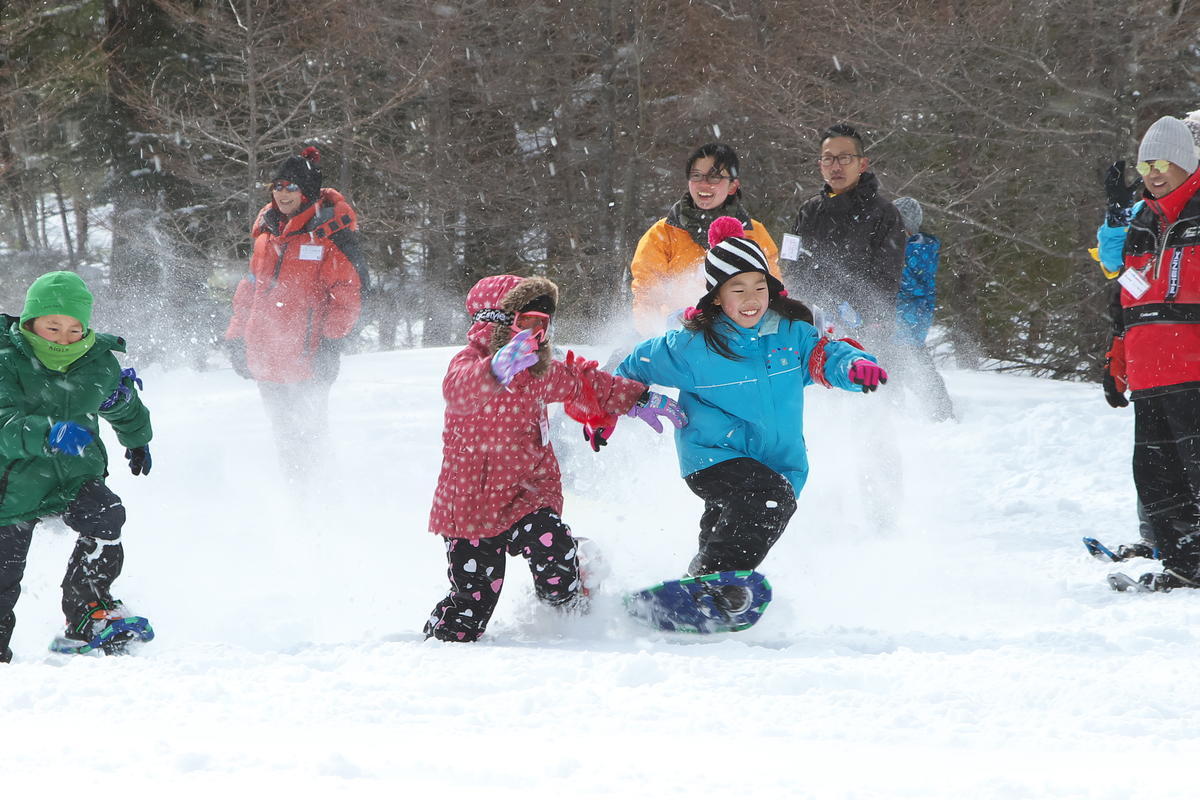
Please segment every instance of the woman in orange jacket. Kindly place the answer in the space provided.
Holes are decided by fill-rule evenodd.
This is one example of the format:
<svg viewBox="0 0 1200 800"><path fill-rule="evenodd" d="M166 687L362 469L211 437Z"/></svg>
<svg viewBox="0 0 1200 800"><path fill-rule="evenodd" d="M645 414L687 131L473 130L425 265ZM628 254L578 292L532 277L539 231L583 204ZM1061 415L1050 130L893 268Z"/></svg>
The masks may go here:
<svg viewBox="0 0 1200 800"><path fill-rule="evenodd" d="M271 184L272 199L260 212L252 229L254 244L247 276L238 285L233 300L233 315L225 336L232 364L237 374L257 382L275 434L283 465L290 481L300 479L319 461L327 422L328 396L338 372L343 341L352 333L360 313L363 268L355 212L338 191L322 187L319 151L313 146L283 161Z"/></svg>
<svg viewBox="0 0 1200 800"><path fill-rule="evenodd" d="M721 216L734 216L742 222L746 235L761 247L767 257L770 273L779 279L778 249L763 224L751 218L742 205L738 158L732 146L709 142L692 153L686 162L687 193L672 206L666 217L656 222L640 239L631 265L634 323L638 333L644 337L660 334L668 327L670 314L691 304L704 286L703 264L708 244L708 229L711 222Z"/></svg>

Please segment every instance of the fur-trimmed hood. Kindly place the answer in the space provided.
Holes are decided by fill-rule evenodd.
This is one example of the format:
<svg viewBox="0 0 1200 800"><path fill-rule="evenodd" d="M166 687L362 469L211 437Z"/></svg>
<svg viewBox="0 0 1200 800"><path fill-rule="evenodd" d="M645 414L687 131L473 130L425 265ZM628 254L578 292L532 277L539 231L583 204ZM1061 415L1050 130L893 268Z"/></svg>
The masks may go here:
<svg viewBox="0 0 1200 800"><path fill-rule="evenodd" d="M497 275L482 279L467 293L466 308L473 321L468 332L468 340L480 346L490 354L494 354L511 340L514 335L509 324L474 319L476 313L487 310L498 310L514 318L518 311L539 297L546 295L552 299L556 308L558 303L558 288L551 280L538 276L524 278L512 275ZM545 374L552 359L552 346L549 338L540 346L538 362L528 369L532 374L538 376Z"/></svg>

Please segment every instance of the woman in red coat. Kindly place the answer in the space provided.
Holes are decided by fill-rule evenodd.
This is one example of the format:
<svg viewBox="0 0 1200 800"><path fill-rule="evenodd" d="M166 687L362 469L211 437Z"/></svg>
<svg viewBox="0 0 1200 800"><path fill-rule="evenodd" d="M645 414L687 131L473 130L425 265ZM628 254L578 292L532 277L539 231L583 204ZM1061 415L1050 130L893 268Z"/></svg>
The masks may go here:
<svg viewBox="0 0 1200 800"><path fill-rule="evenodd" d="M594 363L567 353L566 360L555 360L547 334L557 303L557 287L546 278L505 275L484 278L468 294L466 305L472 319L467 346L452 359L442 386L446 405L443 440L443 462L429 522L430 531L445 538L450 591L434 609L424 629L427 636L446 641L474 641L482 635L495 608L504 579L506 553L527 558L539 600L556 607L578 608L583 597L578 567L576 541L560 517L563 503L560 472L550 441L546 403L563 402L571 417L610 433L618 414L636 415L662 431L656 417L665 416L678 427L685 423L673 401L648 391L644 384L606 374Z"/></svg>
<svg viewBox="0 0 1200 800"><path fill-rule="evenodd" d="M233 367L242 377L257 380L275 435L285 470L291 479L303 478L305 470L320 461L320 447L326 432L329 391L338 371L342 341L352 332L360 314L361 290L360 269L356 214L338 191L321 187L320 153L312 146L299 156L290 156L280 167L272 183L272 201L261 210L251 230L254 242L249 275L240 282L233 298L233 316L225 335Z"/></svg>

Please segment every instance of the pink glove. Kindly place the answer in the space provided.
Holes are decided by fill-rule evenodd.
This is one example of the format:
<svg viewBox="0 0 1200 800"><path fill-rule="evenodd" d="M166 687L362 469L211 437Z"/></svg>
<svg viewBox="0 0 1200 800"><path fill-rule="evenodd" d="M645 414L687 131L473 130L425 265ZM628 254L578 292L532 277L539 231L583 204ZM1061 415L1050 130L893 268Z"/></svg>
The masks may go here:
<svg viewBox="0 0 1200 800"><path fill-rule="evenodd" d="M512 337L510 342L496 352L492 359L491 368L493 374L501 385L507 386L517 374L534 364L538 358L537 352L538 346L537 342L532 339L533 333L532 329L524 329Z"/></svg>
<svg viewBox="0 0 1200 800"><path fill-rule="evenodd" d="M849 371L849 377L852 382L861 386L864 393L875 391L881 385L887 383L888 376L885 370L876 364L866 359L858 359L851 363Z"/></svg>
<svg viewBox="0 0 1200 800"><path fill-rule="evenodd" d="M675 401L669 397L653 391L647 391L642 398L627 412L627 416L640 419L647 424L659 434L663 433L663 426L659 418L664 417L670 421L676 429L684 427L687 423L687 416Z"/></svg>

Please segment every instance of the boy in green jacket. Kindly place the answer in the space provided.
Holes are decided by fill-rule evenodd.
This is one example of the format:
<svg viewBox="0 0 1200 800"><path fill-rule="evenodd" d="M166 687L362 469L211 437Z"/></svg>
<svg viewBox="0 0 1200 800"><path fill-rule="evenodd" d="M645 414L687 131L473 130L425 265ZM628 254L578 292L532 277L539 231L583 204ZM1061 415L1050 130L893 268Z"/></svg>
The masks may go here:
<svg viewBox="0 0 1200 800"><path fill-rule="evenodd" d="M152 463L148 446L152 434L149 413L137 394L140 383L132 369L123 370L113 352L125 352L124 339L88 329L94 299L83 281L74 273L61 271L44 274L29 287L20 319L0 314L0 662L10 662L15 607L34 528L42 517L57 515L79 535L62 584L62 607L67 620L66 631L50 645L57 652L85 653L95 649L116 653L133 639L153 639L153 632L145 618L128 616L109 590L120 573L123 559L121 532L126 516L121 500L105 484L108 457L99 436L98 417L105 417L116 432L134 475L148 474Z"/></svg>

